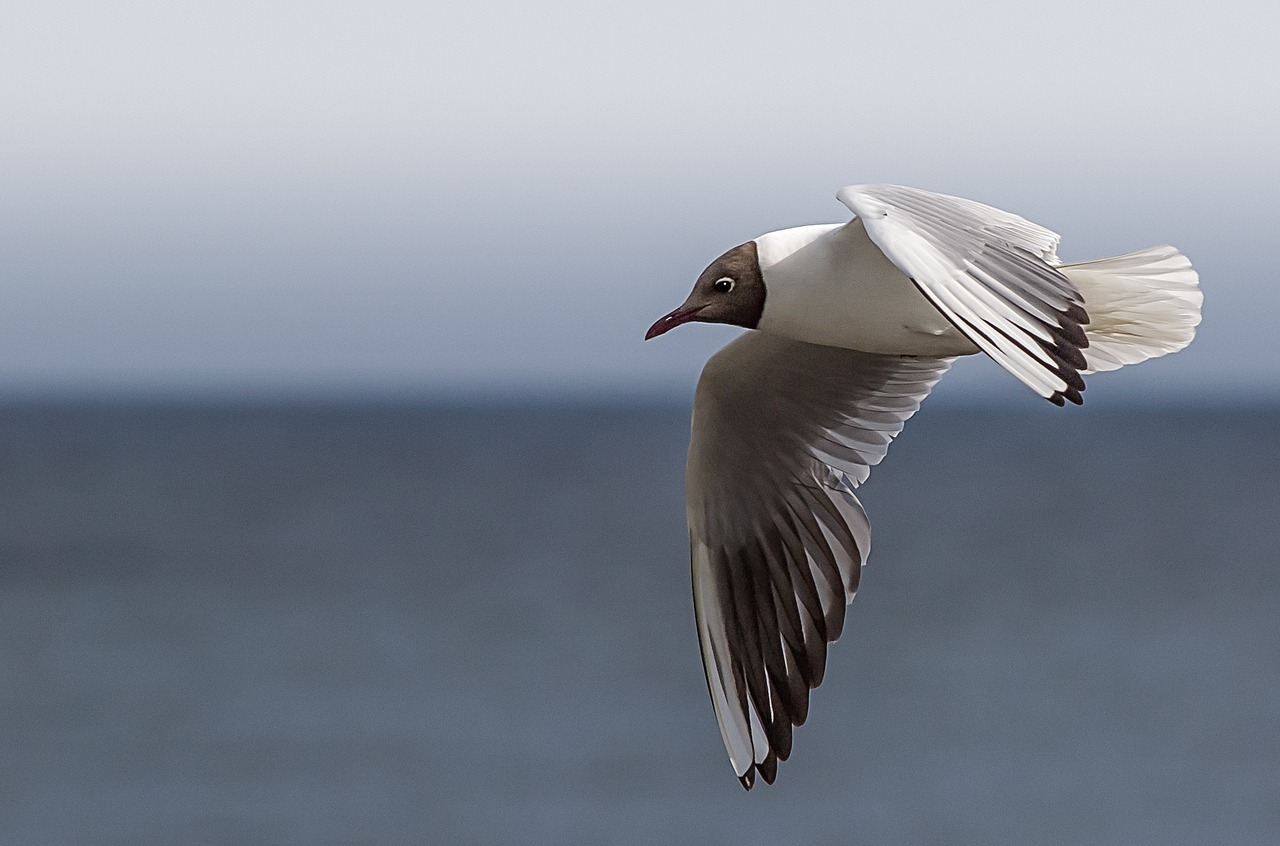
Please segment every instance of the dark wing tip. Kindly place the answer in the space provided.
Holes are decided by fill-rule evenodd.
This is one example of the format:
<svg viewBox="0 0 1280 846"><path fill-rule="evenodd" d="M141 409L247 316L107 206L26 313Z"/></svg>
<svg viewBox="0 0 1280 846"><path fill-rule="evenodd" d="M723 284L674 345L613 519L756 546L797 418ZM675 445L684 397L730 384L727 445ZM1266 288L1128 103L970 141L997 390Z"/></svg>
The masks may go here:
<svg viewBox="0 0 1280 846"><path fill-rule="evenodd" d="M1080 346L1087 347L1088 341L1082 326L1090 324L1090 317L1082 304L1072 302L1063 311L1068 321L1067 327L1074 325L1071 329L1066 329L1068 336Z"/></svg>
<svg viewBox="0 0 1280 846"><path fill-rule="evenodd" d="M746 773L738 777L739 781L745 790L750 791L754 785L757 772L766 784L772 785L775 781L777 773L778 758L771 749L763 762L751 764Z"/></svg>
<svg viewBox="0 0 1280 846"><path fill-rule="evenodd" d="M1072 403L1078 406L1083 405L1083 398L1080 390L1074 387L1069 387L1064 391L1056 392L1046 399L1056 406L1063 407L1068 400Z"/></svg>
<svg viewBox="0 0 1280 846"><path fill-rule="evenodd" d="M778 759L771 749L766 756L765 761L756 766L766 784L772 785L776 779Z"/></svg>

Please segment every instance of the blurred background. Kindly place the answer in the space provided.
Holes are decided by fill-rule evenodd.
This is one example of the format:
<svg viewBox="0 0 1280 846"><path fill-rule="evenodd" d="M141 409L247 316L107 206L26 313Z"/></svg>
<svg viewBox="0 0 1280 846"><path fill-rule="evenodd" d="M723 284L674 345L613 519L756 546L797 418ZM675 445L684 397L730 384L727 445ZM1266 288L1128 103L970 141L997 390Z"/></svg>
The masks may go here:
<svg viewBox="0 0 1280 846"><path fill-rule="evenodd" d="M1280 376L1271 347L1280 294L1271 265L1280 182L1274 3L986 3L476 3L19 2L6 3L0 41L0 816L13 843L983 843L1276 843L1280 835L1280 546L1269 528L1280 505ZM744 793L733 778L706 695L692 619L682 497L689 403L701 363L735 331L695 325L644 345L644 328L683 299L696 274L723 249L775 228L844 219L838 187L872 180L903 183L987 201L1061 232L1068 262L1170 242L1193 258L1207 296L1201 335L1184 353L1091 379L1085 407L1056 410L977 356L953 369L862 492L877 542L858 600L778 784Z"/></svg>

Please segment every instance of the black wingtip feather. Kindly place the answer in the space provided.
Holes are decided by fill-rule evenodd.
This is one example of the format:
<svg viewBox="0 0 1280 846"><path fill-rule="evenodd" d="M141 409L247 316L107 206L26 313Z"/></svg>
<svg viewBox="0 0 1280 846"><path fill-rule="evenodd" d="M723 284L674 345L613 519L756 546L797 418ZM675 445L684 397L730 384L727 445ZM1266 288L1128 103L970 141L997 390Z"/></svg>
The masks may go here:
<svg viewBox="0 0 1280 846"><path fill-rule="evenodd" d="M1078 371L1087 368L1087 360L1082 350L1087 344L1081 344L1070 339L1059 333L1052 333L1055 339L1055 344L1042 344L1043 348L1060 362L1067 364Z"/></svg>
<svg viewBox="0 0 1280 846"><path fill-rule="evenodd" d="M1079 392L1085 390L1086 385L1080 373L1075 370L1070 370L1063 373L1062 376L1069 386Z"/></svg>
<svg viewBox="0 0 1280 846"><path fill-rule="evenodd" d="M1078 334L1080 340L1076 342L1082 346L1087 345L1087 339L1081 325L1087 325L1090 321L1089 315L1082 305L1071 303L1064 312L1074 330L1073 335Z"/></svg>
<svg viewBox="0 0 1280 846"><path fill-rule="evenodd" d="M765 783L772 785L776 779L777 771L777 758L771 750L763 762L757 765L758 770Z"/></svg>
<svg viewBox="0 0 1280 846"><path fill-rule="evenodd" d="M1059 407L1063 407L1068 400L1072 403L1078 406L1083 405L1083 398L1080 390L1070 386L1067 390L1057 392L1047 398L1050 402Z"/></svg>

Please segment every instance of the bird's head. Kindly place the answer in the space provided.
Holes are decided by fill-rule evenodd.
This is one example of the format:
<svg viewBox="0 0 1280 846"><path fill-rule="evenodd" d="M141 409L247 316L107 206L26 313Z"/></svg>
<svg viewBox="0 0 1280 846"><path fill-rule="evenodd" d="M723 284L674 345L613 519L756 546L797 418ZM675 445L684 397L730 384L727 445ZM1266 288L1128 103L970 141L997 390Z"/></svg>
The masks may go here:
<svg viewBox="0 0 1280 846"><path fill-rule="evenodd" d="M759 263L756 241L749 241L725 252L701 273L687 299L681 306L655 322L646 333L645 340L651 339L689 321L730 324L755 329L763 312L766 290Z"/></svg>

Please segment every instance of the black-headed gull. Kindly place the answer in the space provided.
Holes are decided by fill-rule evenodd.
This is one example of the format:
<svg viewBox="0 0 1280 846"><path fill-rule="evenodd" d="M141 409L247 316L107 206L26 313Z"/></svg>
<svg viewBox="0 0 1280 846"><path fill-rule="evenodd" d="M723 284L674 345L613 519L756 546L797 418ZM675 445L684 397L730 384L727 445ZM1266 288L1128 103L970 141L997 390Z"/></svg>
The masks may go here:
<svg viewBox="0 0 1280 846"><path fill-rule="evenodd" d="M809 692L823 680L827 643L838 638L871 544L868 519L854 492L956 356L984 352L1033 390L1058 405L1081 402L1085 376L1180 350L1192 340L1203 300L1195 270L1177 249L1162 245L1115 257L1065 265L1056 258L1058 235L1015 215L968 200L890 184L846 186L836 195L856 216L846 223L805 226L768 233L725 252L701 274L685 303L649 328L648 339L692 320L753 328L715 354L702 371L694 402L686 488L696 623L710 695L731 762L743 786L750 789L757 773L770 784L792 748L792 728L806 721Z"/></svg>

